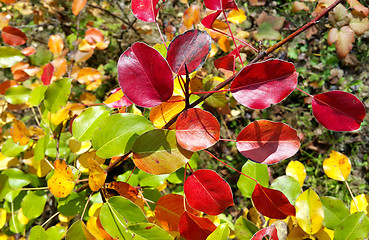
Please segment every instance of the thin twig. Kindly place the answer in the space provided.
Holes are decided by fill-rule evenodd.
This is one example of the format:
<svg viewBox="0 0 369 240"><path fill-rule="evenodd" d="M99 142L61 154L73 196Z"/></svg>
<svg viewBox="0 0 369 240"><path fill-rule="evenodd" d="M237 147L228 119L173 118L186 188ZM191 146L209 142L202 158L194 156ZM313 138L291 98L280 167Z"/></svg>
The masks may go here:
<svg viewBox="0 0 369 240"><path fill-rule="evenodd" d="M130 25L130 23L126 21L126 20L119 16L111 12L110 11L103 8L99 6L93 4L87 3L88 6L94 8L98 9L104 12L113 17L118 19L127 25Z"/></svg>

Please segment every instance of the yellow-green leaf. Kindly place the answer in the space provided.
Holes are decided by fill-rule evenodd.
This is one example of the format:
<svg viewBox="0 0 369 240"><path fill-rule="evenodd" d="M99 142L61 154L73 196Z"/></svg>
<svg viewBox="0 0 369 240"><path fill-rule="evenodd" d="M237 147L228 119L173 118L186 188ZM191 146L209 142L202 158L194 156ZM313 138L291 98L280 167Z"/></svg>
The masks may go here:
<svg viewBox="0 0 369 240"><path fill-rule="evenodd" d="M323 167L324 171L328 177L339 181L345 181L349 175L351 170L351 165L350 161L347 156L335 151L332 151L329 158L325 159L323 163Z"/></svg>
<svg viewBox="0 0 369 240"><path fill-rule="evenodd" d="M299 182L301 187L303 186L304 181L306 177L306 170L304 166L301 162L297 161L291 161L288 165L286 169L286 175L294 178Z"/></svg>
<svg viewBox="0 0 369 240"><path fill-rule="evenodd" d="M324 217L324 213L323 206L318 195L311 189L309 189L304 192L297 198L295 206L296 208L296 219L299 225L306 233L310 234L314 234L319 231L322 226L323 221Z"/></svg>

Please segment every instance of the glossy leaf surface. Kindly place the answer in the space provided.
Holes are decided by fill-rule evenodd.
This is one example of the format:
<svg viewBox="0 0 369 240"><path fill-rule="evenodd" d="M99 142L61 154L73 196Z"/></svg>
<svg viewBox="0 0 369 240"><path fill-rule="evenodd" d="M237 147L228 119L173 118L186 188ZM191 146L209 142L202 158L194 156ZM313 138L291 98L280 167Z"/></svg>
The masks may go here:
<svg viewBox="0 0 369 240"><path fill-rule="evenodd" d="M217 10L234 9L238 10L236 3L232 0L204 0L205 7L208 9L213 10Z"/></svg>
<svg viewBox="0 0 369 240"><path fill-rule="evenodd" d="M118 61L118 80L124 94L134 103L143 107L153 107L167 101L172 96L173 90L173 79L171 70L166 60L161 56L159 52L145 44L144 43L136 42L121 55Z"/></svg>
<svg viewBox="0 0 369 240"><path fill-rule="evenodd" d="M323 169L327 176L333 179L340 181L345 181L348 177L351 171L351 163L347 156L338 152L334 151L333 150L330 154L329 158L325 159L323 163Z"/></svg>
<svg viewBox="0 0 369 240"><path fill-rule="evenodd" d="M229 230L228 224L219 224L216 229L207 237L207 240L227 240L230 233L230 228Z"/></svg>
<svg viewBox="0 0 369 240"><path fill-rule="evenodd" d="M341 91L332 91L313 96L312 107L313 113L317 121L326 128L330 130L337 131L352 131L358 129L365 116L365 110L364 106L360 100L355 96L349 93Z"/></svg>
<svg viewBox="0 0 369 240"><path fill-rule="evenodd" d="M184 191L188 204L195 209L199 210L207 214L212 215L217 215L221 213L228 207L234 205L233 201L233 197L231 189L228 183L213 170L203 170L196 170L192 175L187 178L184 185Z"/></svg>
<svg viewBox="0 0 369 240"><path fill-rule="evenodd" d="M61 198L68 196L74 188L75 185L72 170L66 163L64 160L55 160L54 165L54 173L52 177L47 181L50 192L55 196Z"/></svg>
<svg viewBox="0 0 369 240"><path fill-rule="evenodd" d="M43 72L41 76L41 80L44 85L50 85L51 80L54 72L55 70L54 66L50 63L49 63L45 65L43 69Z"/></svg>
<svg viewBox="0 0 369 240"><path fill-rule="evenodd" d="M178 143L184 148L190 151L197 151L205 149L212 146L219 140L220 136L220 125L218 121L211 113L201 109L197 108L192 108L185 111L180 114L177 120L176 131L176 135Z"/></svg>
<svg viewBox="0 0 369 240"><path fill-rule="evenodd" d="M323 205L324 213L324 218L323 223L325 227L332 230L346 217L351 214L349 210L341 199L336 198L329 196L324 196L320 198Z"/></svg>
<svg viewBox="0 0 369 240"><path fill-rule="evenodd" d="M218 69L222 68L223 69L231 71L235 71L235 65L237 54L237 48L227 55L215 60L214 62L214 66ZM238 47L238 51L244 46L240 45Z"/></svg>
<svg viewBox="0 0 369 240"><path fill-rule="evenodd" d="M296 219L299 225L306 233L310 234L314 234L319 231L322 226L323 221L324 217L324 211L323 206L318 196L312 189L308 189L300 195L296 201Z"/></svg>
<svg viewBox="0 0 369 240"><path fill-rule="evenodd" d="M72 79L70 78L64 78L52 83L48 88L45 93L45 105L48 110L52 113L54 113L58 111L62 107L66 105L71 91L71 85Z"/></svg>
<svg viewBox="0 0 369 240"><path fill-rule="evenodd" d="M204 63L211 49L211 38L208 32L196 30L190 30L174 38L170 44L168 48L167 56L167 60L172 71L180 75L186 75L185 64L190 74L200 68Z"/></svg>
<svg viewBox="0 0 369 240"><path fill-rule="evenodd" d="M152 223L136 223L138 224L133 224L128 226L127 229L135 234L135 237L141 237L142 239L153 240L171 240L173 239L170 234L161 228L156 225Z"/></svg>
<svg viewBox="0 0 369 240"><path fill-rule="evenodd" d="M8 26L4 26L6 27L2 28L1 33L2 38L5 43L12 46L17 46L22 45L26 43L27 39L26 35L20 30L14 27Z"/></svg>
<svg viewBox="0 0 369 240"><path fill-rule="evenodd" d="M295 178L299 183L302 188L306 177L306 170L304 166L301 162L297 161L290 161L286 168L286 175Z"/></svg>
<svg viewBox="0 0 369 240"><path fill-rule="evenodd" d="M168 102L164 102L161 104L151 109L149 117L151 122L153 123L155 127L159 129L163 127L174 117L182 111L185 107L185 102L183 97L179 96L172 96L169 100ZM173 129L173 125L168 129Z"/></svg>
<svg viewBox="0 0 369 240"><path fill-rule="evenodd" d="M131 8L134 15L139 19L145 22L155 22L158 14L159 8L157 8L157 3L158 5L159 0L132 0L131 4Z"/></svg>
<svg viewBox="0 0 369 240"><path fill-rule="evenodd" d="M300 146L300 141L296 131L287 125L282 123L277 123L266 120L259 120L251 123L242 130L237 137L237 148L240 153L251 160L259 163L270 164L274 164L285 159L293 156L298 150Z"/></svg>
<svg viewBox="0 0 369 240"><path fill-rule="evenodd" d="M361 239L365 239L368 237L369 229L369 219L364 212L358 212L350 215L344 219L343 219L341 223L336 226L334 233L334 239L337 240L348 240Z"/></svg>
<svg viewBox="0 0 369 240"><path fill-rule="evenodd" d="M169 174L175 171L186 164L192 155L192 152L189 152L178 145L176 139L174 131L166 130L155 129L145 133L138 137L132 147L133 155L133 160L136 166L140 169L151 174Z"/></svg>
<svg viewBox="0 0 369 240"><path fill-rule="evenodd" d="M182 237L183 237L188 240L202 240L207 238L216 228L216 227L208 218L204 218L198 217L188 212L184 212L180 218L179 227L179 231Z"/></svg>
<svg viewBox="0 0 369 240"><path fill-rule="evenodd" d="M248 161L243 165L242 169L242 173L253 178L259 182L262 186L267 187L269 186L269 176L268 169L267 165L263 164L260 164L252 161ZM237 183L237 186L241 192L243 196L249 198L251 197L256 185L256 182L247 177L243 175L240 175L240 177Z"/></svg>
<svg viewBox="0 0 369 240"><path fill-rule="evenodd" d="M270 218L280 219L284 219L288 216L295 216L295 207L292 205L290 203L286 196L281 192L277 190L266 188L257 183L254 191L252 195L252 199L255 207L260 213Z"/></svg>
<svg viewBox="0 0 369 240"><path fill-rule="evenodd" d="M253 109L263 109L268 107L272 104L275 104L280 102L290 94L296 87L298 74L296 71L295 67L292 63L275 59L262 62L251 64L242 69L236 76L231 85L231 92L236 100L243 105Z"/></svg>

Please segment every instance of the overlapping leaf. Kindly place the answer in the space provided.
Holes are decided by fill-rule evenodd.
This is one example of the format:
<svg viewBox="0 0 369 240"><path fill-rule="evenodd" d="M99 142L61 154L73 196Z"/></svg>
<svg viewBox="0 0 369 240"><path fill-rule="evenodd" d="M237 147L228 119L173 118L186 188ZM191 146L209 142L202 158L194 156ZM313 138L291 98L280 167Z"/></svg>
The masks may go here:
<svg viewBox="0 0 369 240"><path fill-rule="evenodd" d="M161 128L165 126L170 120L182 111L185 107L185 102L183 97L179 96L173 96L167 101L169 102L164 102L158 106L152 108L150 112L149 118L156 128ZM175 127L175 123L173 125L169 127L169 129L173 129Z"/></svg>
<svg viewBox="0 0 369 240"><path fill-rule="evenodd" d="M52 53L56 54L60 54L62 51L64 47L63 39L58 35L52 35L49 37L48 46L49 48Z"/></svg>
<svg viewBox="0 0 369 240"><path fill-rule="evenodd" d="M251 239L252 240L262 240L264 237L269 236L270 236L270 239L277 240L279 240L278 236L277 227L276 229L275 225L270 225L272 226L266 227L260 230L256 233L254 235Z"/></svg>
<svg viewBox="0 0 369 240"><path fill-rule="evenodd" d="M211 10L218 10L233 9L238 10L236 3L235 4L234 0L204 0L205 7Z"/></svg>
<svg viewBox="0 0 369 240"><path fill-rule="evenodd" d="M349 93L341 91L332 91L330 92L323 93L314 96L312 103L313 114L318 122L326 128L330 130L337 131L352 131L358 129L365 116L365 109L363 103L355 96Z"/></svg>
<svg viewBox="0 0 369 240"><path fill-rule="evenodd" d="M292 156L297 152L300 146L300 141L296 131L285 124L272 122L267 120L259 120L253 122L244 128L239 134L237 138L237 148L241 154L253 161L260 163L273 164Z"/></svg>
<svg viewBox="0 0 369 240"><path fill-rule="evenodd" d="M157 6L159 0L132 0L131 4L131 8L134 15L139 19L146 22L155 22L159 11L159 9Z"/></svg>
<svg viewBox="0 0 369 240"><path fill-rule="evenodd" d="M235 99L243 105L255 109L263 109L268 107L272 104L278 103L288 96L296 87L298 74L293 64L282 60L274 59L249 65L242 69L236 76L231 85L231 91Z"/></svg>
<svg viewBox="0 0 369 240"><path fill-rule="evenodd" d="M55 70L54 66L52 65L54 64L49 63L45 65L43 69L43 72L41 76L41 81L42 81L44 85L50 85L51 80L53 76L53 74Z"/></svg>
<svg viewBox="0 0 369 240"><path fill-rule="evenodd" d="M353 214L352 214L343 219L341 223L336 226L334 233L334 239L337 240L348 240L361 239L365 239L368 237L369 229L369 219L364 212L358 212Z"/></svg>
<svg viewBox="0 0 369 240"><path fill-rule="evenodd" d="M202 240L207 238L216 228L216 227L208 218L204 218L198 217L186 211L187 212L184 212L180 218L179 227L179 231L182 237L186 239L193 240Z"/></svg>
<svg viewBox="0 0 369 240"><path fill-rule="evenodd" d="M214 171L212 170L196 170L192 175L188 177L184 185L184 191L188 204L195 209L202 211L210 215L217 215L221 213L228 207L234 205L233 201L233 197L231 189L227 182Z"/></svg>
<svg viewBox="0 0 369 240"><path fill-rule="evenodd" d="M14 27L8 26L4 26L6 27L2 28L1 33L2 38L5 43L10 45L13 46L17 46L22 45L26 43L27 39L26 35L20 30Z"/></svg>
<svg viewBox="0 0 369 240"><path fill-rule="evenodd" d="M131 105L132 105L132 103L123 93L120 87L111 91L111 94L104 102L105 105L112 108L118 108L127 107Z"/></svg>
<svg viewBox="0 0 369 240"><path fill-rule="evenodd" d="M222 68L223 69L231 71L235 71L235 63L237 55L237 53L243 46L241 45L237 46L238 50L237 52L237 49L233 50L231 53L227 54L227 55L215 60L214 62L214 66L218 69Z"/></svg>
<svg viewBox="0 0 369 240"><path fill-rule="evenodd" d="M135 43L121 55L118 61L118 80L124 94L134 103L140 106L147 107L153 107L167 101L172 96L173 90L173 79L171 70L166 60L154 49L143 43L138 42Z"/></svg>

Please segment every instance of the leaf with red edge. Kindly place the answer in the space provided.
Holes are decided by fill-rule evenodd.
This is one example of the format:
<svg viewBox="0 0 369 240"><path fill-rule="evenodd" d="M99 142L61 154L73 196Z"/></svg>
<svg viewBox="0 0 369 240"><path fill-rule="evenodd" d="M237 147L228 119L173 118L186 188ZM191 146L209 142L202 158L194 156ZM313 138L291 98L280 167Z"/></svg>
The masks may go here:
<svg viewBox="0 0 369 240"><path fill-rule="evenodd" d="M337 131L353 131L358 129L363 120L365 116L365 108L362 102L355 96L349 93L341 91L331 91L314 96L312 103L312 107L313 113L317 121L326 128L330 130Z"/></svg>
<svg viewBox="0 0 369 240"><path fill-rule="evenodd" d="M270 164L274 164L292 156L299 150L300 144L300 140L295 130L283 123L278 123L267 120L259 120L251 123L244 128L239 134L236 141L237 143L237 148L240 153L251 160L259 163Z"/></svg>
<svg viewBox="0 0 369 240"><path fill-rule="evenodd" d="M179 231L181 236L187 240L203 240L207 238L216 228L216 226L207 218L198 217L186 211L187 212L184 212L180 218L179 225Z"/></svg>
<svg viewBox="0 0 369 240"><path fill-rule="evenodd" d="M213 170L206 170L202 169L196 171L190 176L186 179L184 186L184 192L189 205L193 208L201 211L207 214L212 215L217 215L221 213L228 207L234 205L232 191L228 183Z"/></svg>
<svg viewBox="0 0 369 240"><path fill-rule="evenodd" d="M353 44L355 41L355 34L353 30L348 26L344 26L339 30L337 34L337 38L336 43L335 41L337 51L339 58L345 58L351 50L353 48Z"/></svg>
<svg viewBox="0 0 369 240"><path fill-rule="evenodd" d="M235 63L237 55L237 53L242 47L244 46L240 45L236 48L238 48L238 51L235 48L233 51L227 55L215 60L214 62L214 66L219 70L220 68L231 71L235 71Z"/></svg>
<svg viewBox="0 0 369 240"><path fill-rule="evenodd" d="M211 38L208 32L196 30L190 30L174 38L170 44L168 48L167 56L167 60L172 71L180 75L186 75L185 65L186 65L189 73L193 72L200 68L204 63L211 49Z"/></svg>
<svg viewBox="0 0 369 240"><path fill-rule="evenodd" d="M8 44L12 46L17 46L22 45L26 43L27 39L26 35L20 30L14 27L9 26L5 26L1 31L1 34L2 38L6 44Z"/></svg>
<svg viewBox="0 0 369 240"><path fill-rule="evenodd" d="M159 6L158 8L156 7L159 1L160 0L132 0L131 4L131 8L133 13L138 19L143 21L146 22L155 22L159 10Z"/></svg>
<svg viewBox="0 0 369 240"><path fill-rule="evenodd" d="M279 219L284 219L288 216L295 216L296 211L294 206L290 204L286 196L281 192L277 190L266 188L257 183L255 187L254 191L252 195L252 200L256 209L262 214L270 218Z"/></svg>
<svg viewBox="0 0 369 240"><path fill-rule="evenodd" d="M215 12L211 14L210 14L204 18L203 19L201 22L205 27L211 29L214 22L218 17L222 11L220 10L219 10Z"/></svg>
<svg viewBox="0 0 369 240"><path fill-rule="evenodd" d="M251 239L252 240L263 240L265 236L270 236L270 239L277 240L279 240L277 232L277 229L274 224L272 225L264 228L255 233Z"/></svg>
<svg viewBox="0 0 369 240"><path fill-rule="evenodd" d="M51 81L53 74L55 70L54 66L50 63L49 63L45 65L43 69L43 72L41 76L41 81L42 81L44 85L49 85Z"/></svg>
<svg viewBox="0 0 369 240"><path fill-rule="evenodd" d="M235 4L234 0L204 0L205 7L208 9L213 10L218 10L233 9L238 10L236 3Z"/></svg>
<svg viewBox="0 0 369 240"><path fill-rule="evenodd" d="M121 89L122 88L117 88L111 91L111 95L103 102L106 106L113 108L117 108L128 107L132 105L132 103L123 93Z"/></svg>
<svg viewBox="0 0 369 240"><path fill-rule="evenodd" d="M197 151L205 149L212 146L219 140L220 136L220 125L218 121L211 113L201 109L197 108L192 108L185 111L180 114L177 120L176 131L177 143L185 149L192 151Z"/></svg>
<svg viewBox="0 0 369 240"><path fill-rule="evenodd" d="M167 62L159 52L145 44L144 43L136 42L121 55L118 61L118 79L120 87L129 100L138 105L144 107L153 107L167 101L172 95L174 87L172 72Z"/></svg>
<svg viewBox="0 0 369 240"><path fill-rule="evenodd" d="M242 69L236 76L231 85L231 91L235 99L243 105L253 109L263 109L268 107L272 104L280 103L285 98L296 88L297 84L298 73L296 71L295 67L292 63L276 59L266 61L252 64Z"/></svg>
<svg viewBox="0 0 369 240"><path fill-rule="evenodd" d="M366 16L368 16L369 12L369 8L368 8L363 5L357 0L347 0L347 1L351 8L355 9L356 11L361 12Z"/></svg>

